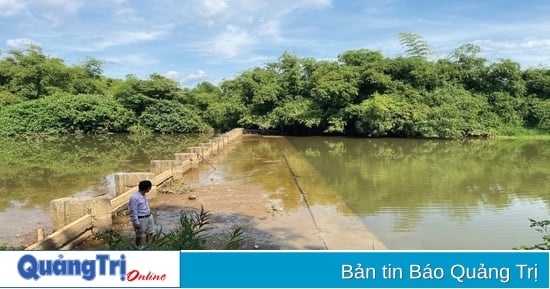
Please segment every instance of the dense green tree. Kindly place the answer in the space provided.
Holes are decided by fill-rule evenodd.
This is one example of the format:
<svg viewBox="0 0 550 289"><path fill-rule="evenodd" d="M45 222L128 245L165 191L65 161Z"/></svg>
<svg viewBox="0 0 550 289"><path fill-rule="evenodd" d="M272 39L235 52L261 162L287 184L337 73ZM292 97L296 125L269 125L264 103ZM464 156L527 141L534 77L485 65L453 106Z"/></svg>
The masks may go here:
<svg viewBox="0 0 550 289"><path fill-rule="evenodd" d="M550 99L531 98L528 102L529 104L529 109L527 117L526 116L527 124L531 127L538 128L550 134Z"/></svg>
<svg viewBox="0 0 550 289"><path fill-rule="evenodd" d="M154 132L165 133L185 133L206 132L209 128L207 124L202 120L197 111L193 108L172 100L159 100L145 109L139 118L140 124Z"/></svg>
<svg viewBox="0 0 550 289"><path fill-rule="evenodd" d="M24 50L10 50L5 58L1 61L0 68L2 71L0 72L1 78L0 82L7 91L27 99L37 99L58 91L65 91L69 85L70 77L69 72L62 59L50 57L44 54L41 48L35 45L30 45Z"/></svg>
<svg viewBox="0 0 550 289"><path fill-rule="evenodd" d="M222 90L229 95L238 97L238 101L244 104L246 110L239 122L246 127L251 127L265 129L273 129L274 125L267 116L280 102L279 98L282 94L282 89L280 85L277 81L278 75L274 69L270 68L264 69L256 68L250 71L246 71L236 78L232 80L224 82Z"/></svg>
<svg viewBox="0 0 550 289"><path fill-rule="evenodd" d="M352 68L358 75L357 81L358 95L357 103L372 96L375 92L382 93L388 92L393 86L391 76L385 73L388 63L387 59L379 52L363 49L346 51L337 58L344 66Z"/></svg>
<svg viewBox="0 0 550 289"><path fill-rule="evenodd" d="M457 80L457 82L462 84L466 89L473 90L480 92L484 89L485 76L487 73L487 69L485 66L487 59L478 56L482 49L478 46L473 44L464 44L453 50L449 55L448 59L455 67L450 74L452 78Z"/></svg>
<svg viewBox="0 0 550 289"><path fill-rule="evenodd" d="M356 116L354 126L359 133L369 136L377 137L384 136L414 136L416 133L413 127L416 123L417 113L427 110L422 105L418 105L414 110L412 105L401 97L393 94L387 95L376 94L371 98L363 101L361 104L352 106L347 110L352 114Z"/></svg>
<svg viewBox="0 0 550 289"><path fill-rule="evenodd" d="M523 80L521 68L519 64L508 59L504 59L499 62L489 65L485 81L487 92L494 92L498 91L508 93L514 97L521 97L525 95L526 90L525 81Z"/></svg>
<svg viewBox="0 0 550 289"><path fill-rule="evenodd" d="M98 132L147 129L157 132L167 133L204 131L209 129L228 130L236 126L255 129L276 130L283 133L302 134L320 134L325 133L367 136L434 137L449 138L492 135L496 133L512 134L524 130L547 132L549 128L550 70L541 67L522 70L518 63L506 59L493 63L480 56L481 47L471 44L460 45L444 59L427 60L433 53L427 42L417 34L404 32L397 35L404 54L394 57L386 57L378 51L363 49L345 51L334 61L299 57L291 52L284 52L277 61L247 70L232 79L222 82L219 86L206 82L184 89L177 83L154 72L145 80L129 74L125 79L115 79L103 76L102 61L90 57L73 66L67 66L63 60L46 55L40 47L31 45L24 49L7 51L0 59L0 134Z"/></svg>
<svg viewBox="0 0 550 289"><path fill-rule="evenodd" d="M281 88L281 93L280 98L284 100L291 100L298 96L303 95L304 91L304 80L302 76L302 65L300 60L297 55L288 52L284 52L280 57L278 62L272 63L267 64L267 68L277 73L278 79L278 83Z"/></svg>
<svg viewBox="0 0 550 289"><path fill-rule="evenodd" d="M211 83L207 82L201 82L192 89L186 91L185 96L185 102L199 108L200 111L206 111L209 105L220 102L222 97L222 93L220 88Z"/></svg>
<svg viewBox="0 0 550 289"><path fill-rule="evenodd" d="M531 95L538 98L545 99L550 99L550 69L536 68L531 68L523 71L523 78L525 82L526 90L526 95Z"/></svg>
<svg viewBox="0 0 550 289"><path fill-rule="evenodd" d="M78 133L94 133L117 132L126 131L127 127L132 121L132 117L131 112L112 99L102 97L93 95L74 95L62 93L58 93L53 95L35 100L27 101L8 106L0 110L0 135L11 135L35 133L53 133L57 134Z"/></svg>
<svg viewBox="0 0 550 289"><path fill-rule="evenodd" d="M311 77L313 86L311 90L311 98L316 107L313 110L317 111L316 115L320 115L319 120L323 122L323 127L325 132L334 133L344 133L345 125L345 118L344 109L350 104L358 102L358 90L359 76L358 71L349 66L344 66L332 61L320 61L317 66Z"/></svg>
<svg viewBox="0 0 550 289"><path fill-rule="evenodd" d="M447 86L426 94L422 103L429 107L423 120L419 130L420 135L424 137L454 138L472 136L484 136L493 134L491 127L495 125L494 121L494 117L490 112L488 103L483 99L462 88L451 86Z"/></svg>

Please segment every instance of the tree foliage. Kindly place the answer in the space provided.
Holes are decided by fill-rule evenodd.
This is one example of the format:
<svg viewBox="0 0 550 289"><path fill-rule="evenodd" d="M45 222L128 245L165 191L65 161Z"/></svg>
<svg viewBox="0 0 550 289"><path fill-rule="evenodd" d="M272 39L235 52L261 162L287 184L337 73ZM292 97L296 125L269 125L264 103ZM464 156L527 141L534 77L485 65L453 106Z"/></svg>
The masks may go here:
<svg viewBox="0 0 550 289"><path fill-rule="evenodd" d="M59 134L82 133L94 133L117 132L125 131L132 118L131 112L112 99L94 95L75 95L59 93L44 98L23 102L5 107L0 112L0 135L13 135L35 133L52 133Z"/></svg>
<svg viewBox="0 0 550 289"><path fill-rule="evenodd" d="M152 105L146 108L139 118L139 122L145 127L155 132L164 133L182 133L205 132L208 130L208 125L202 120L197 112L193 108L177 102L166 100L159 100Z"/></svg>
<svg viewBox="0 0 550 289"><path fill-rule="evenodd" d="M399 40L399 44L405 49L405 55L411 57L426 59L433 52L429 45L427 41L426 41L419 35L414 33L408 32L398 32L397 36Z"/></svg>
<svg viewBox="0 0 550 289"><path fill-rule="evenodd" d="M0 118L2 122L2 134L90 132L149 131L168 133L199 132L212 128L223 131L238 126L253 129L273 130L290 134L339 134L378 137L383 136L448 138L488 136L524 130L546 133L550 130L550 70L540 67L523 70L519 64L509 59L504 59L491 63L481 56L481 47L467 43L456 48L446 58L427 60L434 53L427 42L415 33L403 32L396 35L405 54L391 58L377 51L363 49L344 51L334 60L321 60L302 58L286 50L276 61L249 69L217 85L206 82L200 83L193 88L184 88L174 81L153 72L146 80L130 74L124 79L115 79L103 76L102 61L90 58L69 67L63 60L46 55L40 47L32 45L22 50L7 51L0 60ZM40 106L51 108L51 113Z"/></svg>

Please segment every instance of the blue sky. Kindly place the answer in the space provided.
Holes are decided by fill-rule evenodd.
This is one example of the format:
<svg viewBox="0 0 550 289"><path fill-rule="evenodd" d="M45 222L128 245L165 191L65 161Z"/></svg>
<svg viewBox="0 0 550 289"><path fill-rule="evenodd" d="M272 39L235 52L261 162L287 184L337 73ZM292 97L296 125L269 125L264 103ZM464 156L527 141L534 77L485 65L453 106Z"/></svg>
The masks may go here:
<svg viewBox="0 0 550 289"><path fill-rule="evenodd" d="M23 48L30 43L38 44L48 55L61 58L69 65L81 62L90 57L104 61L104 75L122 79L129 73L145 79L152 73L165 75L190 88L202 80L217 84L224 79L230 79L245 70L275 61L285 50L303 57L312 57L320 60L331 59L348 50L365 48L379 51L391 58L402 52L396 36L397 32L411 32L422 36L437 53L436 57L445 57L453 49L463 44L472 43L480 46L484 57L495 62L505 57L520 63L523 68L537 66L550 67L550 0L519 1L505 0L482 1L478 0L273 0L95 0L0 0L0 51Z"/></svg>

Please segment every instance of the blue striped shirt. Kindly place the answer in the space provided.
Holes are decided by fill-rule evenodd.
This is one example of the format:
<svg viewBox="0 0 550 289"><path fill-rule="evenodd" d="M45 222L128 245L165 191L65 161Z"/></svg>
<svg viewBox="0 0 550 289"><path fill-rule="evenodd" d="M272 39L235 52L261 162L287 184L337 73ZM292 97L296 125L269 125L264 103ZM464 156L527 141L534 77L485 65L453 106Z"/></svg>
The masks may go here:
<svg viewBox="0 0 550 289"><path fill-rule="evenodd" d="M148 200L146 196L138 191L131 195L129 202L129 208L130 218L133 224L135 225L139 224L138 216L143 216L150 215L151 213Z"/></svg>

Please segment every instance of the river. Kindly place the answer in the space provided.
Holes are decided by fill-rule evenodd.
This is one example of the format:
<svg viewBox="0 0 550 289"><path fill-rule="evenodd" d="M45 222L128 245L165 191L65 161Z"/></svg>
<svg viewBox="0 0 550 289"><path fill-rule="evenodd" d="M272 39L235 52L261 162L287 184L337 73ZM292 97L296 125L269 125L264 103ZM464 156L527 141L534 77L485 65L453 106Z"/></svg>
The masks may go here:
<svg viewBox="0 0 550 289"><path fill-rule="evenodd" d="M390 249L509 249L526 244L533 244L541 240L541 235L529 226L529 218L548 219L550 210L550 140L452 140L374 139L334 137L289 137L284 141L266 138L241 143L238 165L226 164L226 174L238 174L245 167L247 172L256 171L262 174L252 179L279 196L288 209L297 196L287 196L280 192L295 191L283 186L295 186L293 182L283 180L256 167L267 164L254 160L283 161L290 147L300 157L299 161L294 155L289 165L295 166L302 164L312 168L320 179L315 179L316 184L308 184L308 178L296 178L313 205L337 206L343 216L360 217L366 226ZM7 138L0 140L0 156L3 164L0 168L0 222L7 224L0 236L0 243L18 245L39 226L47 227L52 224L48 213L50 200L61 197L112 194L114 185L112 180L114 172L148 171L151 159L172 159L175 152L184 152L185 148L203 141L209 136L156 135L147 137L125 135L79 136L32 138ZM325 189L336 193L339 198L323 198L322 193Z"/></svg>

